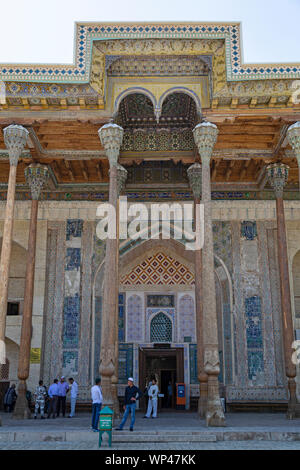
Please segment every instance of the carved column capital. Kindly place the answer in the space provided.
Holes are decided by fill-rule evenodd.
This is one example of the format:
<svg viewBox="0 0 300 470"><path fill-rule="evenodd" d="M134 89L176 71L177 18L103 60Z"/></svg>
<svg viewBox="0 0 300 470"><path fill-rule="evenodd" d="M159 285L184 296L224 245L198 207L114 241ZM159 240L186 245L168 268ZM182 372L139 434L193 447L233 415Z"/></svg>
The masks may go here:
<svg viewBox="0 0 300 470"><path fill-rule="evenodd" d="M114 123L110 122L111 123L106 124L99 129L98 133L101 143L104 148L110 164L110 168L117 165L124 132L123 128Z"/></svg>
<svg viewBox="0 0 300 470"><path fill-rule="evenodd" d="M33 163L25 168L25 175L26 181L30 188L33 201L34 200L39 200L41 191L49 176L48 166L42 165L37 163Z"/></svg>
<svg viewBox="0 0 300 470"><path fill-rule="evenodd" d="M294 151L298 161L299 161L300 157L300 121L299 121L289 127L287 131L287 137L290 144Z"/></svg>
<svg viewBox="0 0 300 470"><path fill-rule="evenodd" d="M208 165L210 162L214 146L217 140L218 133L219 133L218 129L216 125L209 122L204 122L197 125L193 130L194 140L197 146L203 164Z"/></svg>
<svg viewBox="0 0 300 470"><path fill-rule="evenodd" d="M268 165L266 168L268 179L271 185L274 190L276 197L277 198L282 198L283 196L283 190L286 183L288 179L289 167L286 165L282 163L275 163Z"/></svg>
<svg viewBox="0 0 300 470"><path fill-rule="evenodd" d="M10 166L17 166L19 158L26 144L28 138L29 132L22 126L13 124L3 129L4 141L9 153Z"/></svg>

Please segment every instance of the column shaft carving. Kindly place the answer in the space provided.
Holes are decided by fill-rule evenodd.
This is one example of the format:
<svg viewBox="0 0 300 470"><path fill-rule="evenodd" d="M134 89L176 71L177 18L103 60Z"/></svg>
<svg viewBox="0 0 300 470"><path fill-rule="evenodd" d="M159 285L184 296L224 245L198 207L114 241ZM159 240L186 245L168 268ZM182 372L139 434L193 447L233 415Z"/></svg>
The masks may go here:
<svg viewBox="0 0 300 470"><path fill-rule="evenodd" d="M289 278L288 253L287 247L285 218L283 196L283 190L288 178L288 166L280 163L277 163L267 166L267 174L271 185L275 191L276 199L277 231L278 257L280 281L281 298L282 308L282 326L285 366L285 370L288 383L289 397L287 416L288 420L300 416L300 410L297 402L296 389L296 366L292 361L293 350L292 345L294 341L294 332L291 303L290 285Z"/></svg>
<svg viewBox="0 0 300 470"><path fill-rule="evenodd" d="M105 268L104 277L103 306L101 337L100 368L104 404L114 408L115 416L119 416L119 405L117 392L118 374L118 291L119 287L118 274L118 257L119 245L118 236L114 239L107 238L106 243ZM98 132L102 144L106 151L110 166L109 197L109 203L114 207L116 216L116 227L118 227L117 221L118 205L118 196L122 186L120 179L120 169L118 163L119 152L123 136L123 129L115 124L109 123L101 128Z"/></svg>
<svg viewBox="0 0 300 470"><path fill-rule="evenodd" d="M27 391L26 380L28 379L30 370L30 358L32 327L32 317L34 286L35 264L37 229L38 207L38 202L41 190L48 177L48 169L45 165L33 164L25 169L26 180L31 190L32 199L31 208L31 216L30 220L27 259L25 283L24 306L22 320L21 337L20 342L18 366L18 396L13 415L15 419L30 418L31 414L26 397L26 389Z"/></svg>
<svg viewBox="0 0 300 470"><path fill-rule="evenodd" d="M203 329L204 325L203 318L203 301L202 278L202 250L195 249L195 292L196 314L196 326L197 348L197 375L199 382L199 391L200 393L198 403L198 413L200 417L205 419L207 402L207 383L208 377L204 369L204 358ZM200 203L202 180L202 171L200 163L195 163L187 171L190 184L194 197L194 211L195 231L200 225L200 221L198 221L199 215L199 211L197 211L197 207Z"/></svg>
<svg viewBox="0 0 300 470"><path fill-rule="evenodd" d="M206 426L225 426L225 419L220 400L218 377L220 370L219 350L218 341L218 333L214 271L213 235L212 228L211 203L211 193L210 160L214 145L217 139L218 130L213 124L207 123L203 123L196 126L193 132L195 141L202 161L202 202L204 205L204 244L202 252L202 290L205 294L202 301L203 309L204 366L204 370L208 377L207 388Z"/></svg>
<svg viewBox="0 0 300 470"><path fill-rule="evenodd" d="M6 359L5 344L6 315L7 313L8 286L11 253L14 213L16 178L18 160L26 143L28 135L28 131L24 127L16 125L11 125L4 129L4 141L9 153L10 166L8 186L6 207L2 246L0 265L0 363L5 363Z"/></svg>

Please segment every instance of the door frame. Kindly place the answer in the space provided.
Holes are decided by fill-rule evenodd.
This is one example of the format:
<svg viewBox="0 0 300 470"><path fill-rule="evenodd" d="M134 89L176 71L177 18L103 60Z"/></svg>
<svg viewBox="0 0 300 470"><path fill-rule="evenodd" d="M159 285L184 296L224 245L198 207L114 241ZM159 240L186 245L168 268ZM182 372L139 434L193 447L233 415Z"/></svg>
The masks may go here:
<svg viewBox="0 0 300 470"><path fill-rule="evenodd" d="M154 357L165 357L176 356L176 375L178 384L184 382L184 347L178 348L162 349L147 347L139 347L139 388L143 391L145 386L146 372L146 360L147 356Z"/></svg>

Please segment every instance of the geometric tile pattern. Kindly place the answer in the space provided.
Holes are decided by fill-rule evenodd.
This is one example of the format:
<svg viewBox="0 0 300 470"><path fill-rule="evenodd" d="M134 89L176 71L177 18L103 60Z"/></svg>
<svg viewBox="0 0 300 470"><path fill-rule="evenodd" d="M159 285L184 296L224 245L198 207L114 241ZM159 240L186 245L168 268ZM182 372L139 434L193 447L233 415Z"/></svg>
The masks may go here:
<svg viewBox="0 0 300 470"><path fill-rule="evenodd" d="M147 342L151 342L150 334L151 326L151 322L154 317L159 313L162 313L168 317L171 321L173 326L172 329L174 332L174 336L173 340L175 341L177 338L177 324L175 312L176 312L175 308L146 308L146 315L145 324L146 328L145 335L145 339Z"/></svg>
<svg viewBox="0 0 300 470"><path fill-rule="evenodd" d="M78 368L78 351L64 351L63 354L63 369L65 374L66 372L66 375L70 375L77 372Z"/></svg>
<svg viewBox="0 0 300 470"><path fill-rule="evenodd" d="M68 271L78 270L80 269L81 257L81 249L79 248L67 248L66 259L66 263L65 270Z"/></svg>
<svg viewBox="0 0 300 470"><path fill-rule="evenodd" d="M194 285L194 275L187 267L172 257L159 252L154 255L149 257L136 266L128 273L123 276L119 282L123 285Z"/></svg>
<svg viewBox="0 0 300 470"><path fill-rule="evenodd" d="M260 348L263 346L262 329L261 301L260 297L255 296L245 299L245 310L246 320L247 342L247 347L252 349L255 348Z"/></svg>
<svg viewBox="0 0 300 470"><path fill-rule="evenodd" d="M194 342L196 341L195 307L193 298L189 295L185 295L180 298L179 303L178 313L179 323L179 333L180 331L179 341L184 342L184 337L191 337L191 341Z"/></svg>
<svg viewBox="0 0 300 470"><path fill-rule="evenodd" d="M170 319L164 313L160 312L156 315L155 315L151 322L150 329L150 341L155 343L166 342L172 342L172 323Z"/></svg>
<svg viewBox="0 0 300 470"><path fill-rule="evenodd" d="M256 222L250 221L243 221L241 224L241 237L247 240L254 240L257 236L257 227Z"/></svg>
<svg viewBox="0 0 300 470"><path fill-rule="evenodd" d="M79 239L82 235L83 221L79 219L69 219L68 221L67 219L66 232L66 240L68 241L72 239L73 237L75 238L79 237Z"/></svg>
<svg viewBox="0 0 300 470"><path fill-rule="evenodd" d="M127 343L119 343L119 354L118 369L119 383L122 384L126 384L127 382L128 377L131 377L133 373L133 344Z"/></svg>
<svg viewBox="0 0 300 470"><path fill-rule="evenodd" d="M121 342L125 340L125 296L123 293L119 293L118 300L119 298L119 309L118 328L118 338L119 342Z"/></svg>
<svg viewBox="0 0 300 470"><path fill-rule="evenodd" d="M82 252L81 248L83 221L79 219L68 219L66 225L66 242L65 265L65 293L63 313L63 330L62 334L63 352L63 358L65 358L63 366L63 373L67 375L68 367L72 362L72 370L75 376L78 371L78 351L80 347L79 343L81 296L80 297L81 272L80 272ZM73 283L74 275L77 279L77 283ZM73 282L72 290L69 289Z"/></svg>
<svg viewBox="0 0 300 470"><path fill-rule="evenodd" d="M128 298L127 307L127 342L143 342L143 319L142 300L140 296L134 294Z"/></svg>
<svg viewBox="0 0 300 470"><path fill-rule="evenodd" d="M246 332L247 346L248 370L248 376L249 380L256 380L257 376L261 376L264 371L264 357L263 346L262 323L261 298L257 296L253 296L245 299Z"/></svg>
<svg viewBox="0 0 300 470"><path fill-rule="evenodd" d="M300 78L300 64L280 64L276 65L262 64L256 65L250 64L244 65L242 61L240 30L240 24L200 23L180 24L176 23L160 24L104 24L100 23L88 24L81 24L76 24L75 53L73 65L11 64L0 64L0 80L11 80L45 82L62 83L88 83L90 74L93 41L108 39L184 38L191 39L225 39L227 80L231 81L238 80L254 80L266 78Z"/></svg>
<svg viewBox="0 0 300 470"><path fill-rule="evenodd" d="M232 272L232 244L231 227L230 222L218 221L213 221L213 232L214 254L220 257L227 267L230 272Z"/></svg>
<svg viewBox="0 0 300 470"><path fill-rule="evenodd" d="M75 347L75 349L78 345L79 335L79 327L80 305L80 300L78 294L74 297L66 297L64 304L64 313L63 340L63 344L64 348Z"/></svg>
<svg viewBox="0 0 300 470"><path fill-rule="evenodd" d="M189 349L190 369L190 383L193 384L197 384L199 383L197 375L197 344L189 344Z"/></svg>

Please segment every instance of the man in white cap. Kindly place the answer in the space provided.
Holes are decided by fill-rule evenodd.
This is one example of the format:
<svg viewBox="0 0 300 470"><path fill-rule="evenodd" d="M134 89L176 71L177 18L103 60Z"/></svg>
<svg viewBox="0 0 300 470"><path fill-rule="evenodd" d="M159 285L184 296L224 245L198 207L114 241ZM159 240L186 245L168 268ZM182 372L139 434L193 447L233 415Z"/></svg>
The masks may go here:
<svg viewBox="0 0 300 470"><path fill-rule="evenodd" d="M58 383L58 393L57 412L57 417L59 417L60 413L60 406L62 409L62 414L64 418L65 416L66 402L66 394L67 394L69 390L69 386L66 381L65 383L65 378L63 375Z"/></svg>
<svg viewBox="0 0 300 470"><path fill-rule="evenodd" d="M132 431L135 423L135 419L136 401L137 400L142 397L142 393L139 388L134 385L134 380L131 376L128 379L128 385L125 390L125 394L124 403L123 409L125 410L124 416L120 425L116 430L122 431L125 424L130 412L131 414L130 432Z"/></svg>

